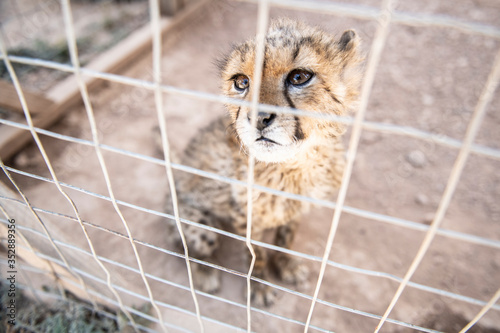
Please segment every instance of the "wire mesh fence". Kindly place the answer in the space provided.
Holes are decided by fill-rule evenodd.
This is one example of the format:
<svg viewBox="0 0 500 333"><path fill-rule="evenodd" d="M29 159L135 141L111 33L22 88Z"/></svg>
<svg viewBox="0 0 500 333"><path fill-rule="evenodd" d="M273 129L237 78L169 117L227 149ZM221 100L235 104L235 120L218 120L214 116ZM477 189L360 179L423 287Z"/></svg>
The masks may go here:
<svg viewBox="0 0 500 333"><path fill-rule="evenodd" d="M15 188L14 192L4 188L0 194L3 226L2 241L7 251L2 271L7 277L15 276L15 288L29 291L33 297L47 297L70 302L63 290L70 289L89 302L86 306L94 311L124 323L136 331L220 332L225 331L348 331L366 331L404 331L437 332L449 330L435 321L423 322L414 303L427 299L417 295L429 294L442 301L430 305L429 313L437 312L436 304L459 307L466 321L456 332L466 332L479 322L499 330L498 252L500 248L498 219L493 219L486 233L442 227L470 155L495 166L500 158L500 148L480 136L484 118L498 104L495 93L500 75L499 27L492 23L477 22L449 16L401 11L395 1L384 1L380 7L324 1L286 1L274 0L210 3L212 12L225 16L224 10L252 6L259 50L255 74L262 71L264 33L273 10L282 9L365 21L369 23L367 55L359 107L354 117L338 117L327 114L311 114L305 111L260 104L256 93L251 103L225 97L204 88L194 89L164 79L172 69L162 58L175 44L164 37L158 1L149 0L150 32L152 43L152 62L148 73L113 74L82 66L71 1L63 0L53 6L63 20L70 64L23 56L10 55L6 42L9 33L3 29L0 41L1 57L21 103L24 120L0 119L0 130L15 129L30 133L39 155L37 162L47 170L25 169L0 159L6 183ZM350 126L346 160L347 165L336 200L319 200L254 184L253 174L254 158L250 156L248 179L234 179L173 162L170 157L178 134L165 107L174 98L212 103L219 109L224 103L252 107L252 112L263 111L292 114L298 117L316 117L344 123ZM483 63L481 69L486 74L477 89L467 121L462 118L460 137L370 118L370 104L390 38L401 26L442 29L492 41L490 63ZM249 206L247 224L252 225L252 195L257 191L313 204L328 211L328 219L322 226L324 236L313 254L304 247L299 250L281 248L262 241L253 240L250 226L245 237L189 220L178 213L174 172L183 172L246 188ZM364 133L368 131L399 140L410 139L430 144L458 155L444 156L450 166L436 176L444 178L432 215L426 223L402 216L397 209L391 213L347 205ZM182 224L195 226L233 240L253 253L255 247L286 253L305 260L317 268L307 291L252 277L255 254L249 266L235 268L222 259L220 264L189 257L189 247L183 237L183 254L168 249L161 234L166 220L174 221L182 237ZM86 133L77 136L37 127L15 66L20 64L71 74L84 105ZM156 111L152 116L161 133L163 151L160 158L144 153L140 145L105 144L108 133L123 130L103 121L95 110L105 102L93 100L87 78L100 80L138 94L140 101L149 100L146 107ZM340 229L346 225L346 215L388 230L397 230L417 240L411 248L397 249L406 253L398 269L383 270L360 261L347 264L335 256ZM428 265L421 269L424 259L438 242L452 251L460 246L492 261L488 279L476 276L460 288L448 288L446 282L455 280L447 273L436 283L422 278L422 274L434 274ZM158 189L158 176L164 189L168 187L174 205L173 214L165 213L162 207L163 193L153 193L154 199L139 200L134 194L133 180L111 165L113 160L131 170L140 163L154 166L152 175L141 173L135 176L153 191ZM210 294L197 290L193 283L192 262L222 271L227 277L220 294ZM251 306L251 280L273 287L287 297L271 309ZM79 178L70 178L64 166L56 165L54 142L78 152L74 168L82 171ZM351 285L357 292L330 284L328 277L349 280L377 279L374 284ZM60 291L47 292L34 282L42 276L53 278ZM245 280L246 299L235 290L232 279ZM481 293L462 292L478 281L482 282ZM41 194L25 180L45 185ZM151 310L144 311L132 306L141 303L151 304ZM117 308L123 315L108 312L101 303ZM122 117L130 123L141 121L123 112ZM102 186L93 186L88 178L98 178ZM339 294L354 294L354 301L344 299ZM103 217L87 213L101 208ZM145 228L137 225L139 220L150 221ZM381 261L390 261L390 253L385 253ZM14 246L12 241L20 258L12 257ZM173 266L168 262L174 258L180 260ZM380 294L371 289L380 284ZM133 129L129 138L138 139ZM346 317L346 326L337 324ZM287 296L298 300L289 304ZM495 183L496 177L492 176L486 180Z"/></svg>

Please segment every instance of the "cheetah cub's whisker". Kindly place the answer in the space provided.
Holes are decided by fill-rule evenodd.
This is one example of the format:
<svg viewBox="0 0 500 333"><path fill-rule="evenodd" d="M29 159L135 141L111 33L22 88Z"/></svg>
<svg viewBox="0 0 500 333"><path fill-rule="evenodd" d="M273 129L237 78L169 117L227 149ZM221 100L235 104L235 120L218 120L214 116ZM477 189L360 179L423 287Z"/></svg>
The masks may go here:
<svg viewBox="0 0 500 333"><path fill-rule="evenodd" d="M255 167L255 183L266 187L319 199L330 198L341 181L344 165L344 151L339 137L345 132L345 126L339 123L315 118L259 111L253 128L250 109L242 106L226 105L230 116L220 118L210 124L194 137L184 152L182 164L241 180L247 180L248 157L247 152L251 151L257 160ZM304 110L313 113L347 114L356 106L360 76L359 65L362 59L358 51L359 39L354 31L348 30L338 39L316 28L284 18L273 21L265 38L265 53L259 103ZM180 216L192 221L246 235L246 222L247 192L244 186L224 183L183 172L176 172ZM301 215L308 211L310 204L254 190L252 238L260 239L265 231L275 229L275 245L290 248ZM251 101L256 42L252 39L237 46L220 63L223 91L226 96ZM299 260L280 252L268 257L264 249L256 247L257 260L253 273L256 277L266 279L271 270L286 282L299 284L307 280L308 270ZM220 240L218 234L190 225L182 225L190 255L210 262ZM204 265L193 264L193 277L198 288L207 292L216 292L220 287L219 272ZM275 296L271 287L254 282L252 297L255 305L271 305ZM180 244L180 236L172 225L168 234L172 241ZM315 228L314 222L309 222L306 228Z"/></svg>

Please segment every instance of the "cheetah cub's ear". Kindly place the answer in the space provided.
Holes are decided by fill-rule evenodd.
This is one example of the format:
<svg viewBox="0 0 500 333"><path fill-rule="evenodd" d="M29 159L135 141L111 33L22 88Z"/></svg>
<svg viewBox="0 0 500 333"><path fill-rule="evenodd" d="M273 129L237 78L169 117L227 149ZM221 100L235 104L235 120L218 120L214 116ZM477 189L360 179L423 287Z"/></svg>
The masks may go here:
<svg viewBox="0 0 500 333"><path fill-rule="evenodd" d="M337 43L337 47L342 56L343 63L344 67L355 67L364 59L360 54L359 50L360 42L360 38L354 30L350 29L345 31L340 38Z"/></svg>
<svg viewBox="0 0 500 333"><path fill-rule="evenodd" d="M359 39L355 31L353 30L346 30L342 35L338 43L339 47L341 51L348 52L356 49L359 44Z"/></svg>

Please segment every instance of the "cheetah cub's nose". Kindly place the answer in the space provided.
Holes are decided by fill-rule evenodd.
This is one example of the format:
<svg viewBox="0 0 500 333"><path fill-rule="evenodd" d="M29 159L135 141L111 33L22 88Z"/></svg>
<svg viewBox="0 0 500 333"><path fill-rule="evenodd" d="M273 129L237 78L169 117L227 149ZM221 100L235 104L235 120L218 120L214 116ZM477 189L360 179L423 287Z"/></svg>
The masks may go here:
<svg viewBox="0 0 500 333"><path fill-rule="evenodd" d="M264 112L259 112L257 116L256 122L256 126L259 131L261 131L272 124L273 123L275 118L276 118L276 114ZM251 117L249 112L248 117L249 122L251 122Z"/></svg>

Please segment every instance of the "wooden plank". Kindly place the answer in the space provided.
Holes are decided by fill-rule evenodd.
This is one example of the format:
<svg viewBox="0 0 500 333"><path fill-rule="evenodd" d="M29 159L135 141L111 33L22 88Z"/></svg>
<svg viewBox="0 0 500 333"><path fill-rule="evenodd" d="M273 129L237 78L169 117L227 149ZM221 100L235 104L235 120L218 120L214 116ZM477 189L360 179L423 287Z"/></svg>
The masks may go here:
<svg viewBox="0 0 500 333"><path fill-rule="evenodd" d="M160 0L160 11L161 15L166 16L173 16L177 14L184 4L181 0Z"/></svg>
<svg viewBox="0 0 500 333"><path fill-rule="evenodd" d="M22 106L20 100L13 84L3 80L0 80L0 107L10 110L18 112L23 113ZM54 102L51 100L39 94L23 89L24 95L30 112L34 115L45 112L49 109L53 107Z"/></svg>
<svg viewBox="0 0 500 333"><path fill-rule="evenodd" d="M86 67L96 71L110 73L117 73L131 65L137 58L151 55L152 43L152 31L149 23L133 33L114 47L102 53ZM55 103L54 107L38 113L33 119L34 126L40 128L46 128L55 123L69 108L82 103L81 95L75 76L70 76L49 90L44 96ZM31 139L31 132L13 127L10 131L3 127L0 131L0 157L5 160L9 159ZM204 7L213 0L200 0L200 1L182 10L179 14L172 18L162 18L160 23L163 39L169 38L170 31L180 28L182 25L193 21L197 15L201 15ZM104 81L100 79L84 76L84 80L89 91L98 88Z"/></svg>

